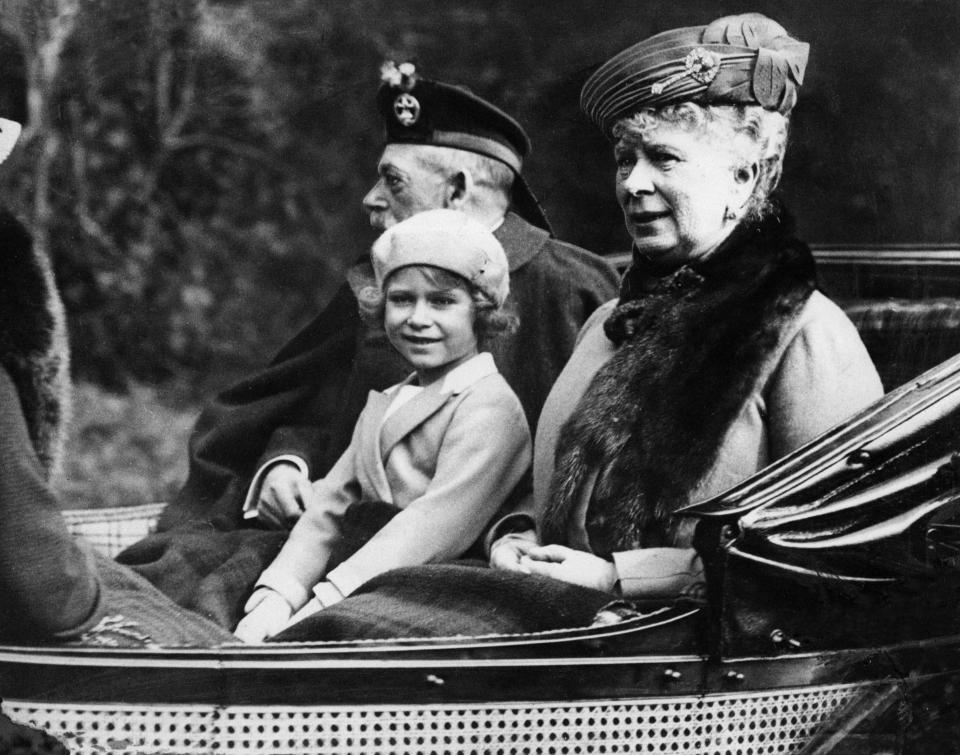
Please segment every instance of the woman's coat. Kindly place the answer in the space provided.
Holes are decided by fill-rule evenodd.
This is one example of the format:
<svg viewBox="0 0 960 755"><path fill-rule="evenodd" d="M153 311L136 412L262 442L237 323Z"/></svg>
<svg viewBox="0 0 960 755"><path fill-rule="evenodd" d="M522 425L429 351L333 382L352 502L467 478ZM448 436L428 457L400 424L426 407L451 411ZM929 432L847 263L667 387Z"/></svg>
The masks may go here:
<svg viewBox="0 0 960 755"><path fill-rule="evenodd" d="M616 566L625 596L669 596L700 583L701 564L691 546L695 521L671 516L681 506L719 494L778 458L809 441L882 395L880 380L853 325L836 305L813 288L813 262L805 245L793 238L789 219L780 212L757 225L744 227L697 269L689 266L658 279L635 265L625 279L625 290L615 317L616 300L597 311L584 328L575 351L547 399L537 430L533 501L496 525L491 536L532 527L543 542L556 542L611 558Z"/></svg>

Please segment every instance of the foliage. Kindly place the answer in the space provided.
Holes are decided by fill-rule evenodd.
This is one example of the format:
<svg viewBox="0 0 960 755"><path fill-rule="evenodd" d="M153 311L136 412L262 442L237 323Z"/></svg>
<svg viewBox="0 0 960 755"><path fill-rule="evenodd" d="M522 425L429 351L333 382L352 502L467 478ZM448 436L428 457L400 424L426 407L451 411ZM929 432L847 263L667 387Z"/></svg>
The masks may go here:
<svg viewBox="0 0 960 755"><path fill-rule="evenodd" d="M178 376L198 396L261 363L321 306L339 282L341 270L373 240L358 205L373 177L382 132L372 102L382 59L413 60L427 74L466 84L516 115L533 137L535 152L524 169L561 236L600 252L623 251L628 242L610 189L610 149L576 109L578 89L594 64L645 35L741 10L732 0L639 3L569 0L541 3L468 0L443 6L431 1L333 0L1 0L2 22L19 36L26 52L30 123L22 144L0 174L0 190L53 257L70 318L77 375L119 389L132 379L156 383ZM955 242L959 227L960 156L953 113L960 104L957 51L949 33L960 19L960 7L950 0L906 0L880 4L859 0L841 4L757 0L753 9L773 15L814 48L788 155L784 191L806 237L819 242Z"/></svg>
<svg viewBox="0 0 960 755"><path fill-rule="evenodd" d="M185 478L187 462L186 446L196 413L195 405L180 403L169 388L162 391L148 385L132 383L124 394L111 393L91 383L81 382L75 386L74 415L65 455L64 468L55 482L60 499L67 508L93 508L153 503L169 500L177 491Z"/></svg>

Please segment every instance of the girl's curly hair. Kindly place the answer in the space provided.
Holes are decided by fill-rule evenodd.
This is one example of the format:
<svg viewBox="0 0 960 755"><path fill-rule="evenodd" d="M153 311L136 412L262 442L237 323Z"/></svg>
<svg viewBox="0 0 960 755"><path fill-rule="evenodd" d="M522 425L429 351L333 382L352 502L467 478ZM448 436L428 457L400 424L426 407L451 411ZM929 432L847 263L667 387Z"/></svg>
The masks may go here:
<svg viewBox="0 0 960 755"><path fill-rule="evenodd" d="M439 268L427 265L410 266L420 271L431 284L443 289L461 288L469 294L473 305L474 319L474 332L477 337L479 350L487 348L491 341L504 334L515 332L519 324L519 318L505 307L496 306L487 295L476 286L458 274ZM359 292L358 297L361 318L368 328L382 331L384 327L385 301L383 293L390 281L390 276L383 283L383 289L368 285Z"/></svg>

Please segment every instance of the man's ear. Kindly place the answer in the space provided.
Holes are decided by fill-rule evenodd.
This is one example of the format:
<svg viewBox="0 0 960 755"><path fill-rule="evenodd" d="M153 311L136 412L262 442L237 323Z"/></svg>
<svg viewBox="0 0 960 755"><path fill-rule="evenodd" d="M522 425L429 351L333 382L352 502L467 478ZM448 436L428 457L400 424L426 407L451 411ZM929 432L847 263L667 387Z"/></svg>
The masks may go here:
<svg viewBox="0 0 960 755"><path fill-rule="evenodd" d="M464 169L458 171L451 176L448 180L446 188L446 206L451 209L462 209L473 192L474 184L472 176L469 170Z"/></svg>

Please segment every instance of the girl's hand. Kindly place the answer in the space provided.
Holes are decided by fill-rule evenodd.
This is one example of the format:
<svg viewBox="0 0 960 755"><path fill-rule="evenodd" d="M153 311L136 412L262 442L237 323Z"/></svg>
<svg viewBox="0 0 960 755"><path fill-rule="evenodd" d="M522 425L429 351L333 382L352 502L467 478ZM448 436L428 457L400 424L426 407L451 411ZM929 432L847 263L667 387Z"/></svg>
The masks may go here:
<svg viewBox="0 0 960 755"><path fill-rule="evenodd" d="M494 542L491 547L490 554L490 567L503 570L529 573L529 569L522 565L521 559L532 549L538 547L536 543L530 540L510 535L505 535Z"/></svg>
<svg viewBox="0 0 960 755"><path fill-rule="evenodd" d="M296 465L288 462L279 462L268 470L262 481L257 505L258 519L267 526L277 529L288 529L300 516L313 494L313 489L309 479Z"/></svg>
<svg viewBox="0 0 960 755"><path fill-rule="evenodd" d="M316 613L325 608L332 606L344 599L344 597L336 587L331 583L325 581L320 583L314 588L315 596L302 608L293 615L289 620L286 626L289 627Z"/></svg>
<svg viewBox="0 0 960 755"><path fill-rule="evenodd" d="M289 627L318 612L324 608L324 607L317 598L313 598L291 617L285 626L285 628Z"/></svg>
<svg viewBox="0 0 960 755"><path fill-rule="evenodd" d="M260 643L278 633L285 627L294 609L287 600L274 590L264 587L259 587L253 593L244 607L246 615L239 623L234 632L235 636L247 643Z"/></svg>
<svg viewBox="0 0 960 755"><path fill-rule="evenodd" d="M529 573L549 577L573 584L606 592L612 592L619 577L614 564L592 554L560 545L533 546L520 560L521 568Z"/></svg>

